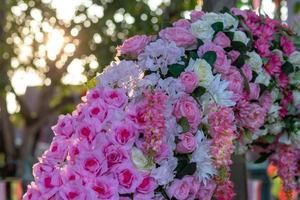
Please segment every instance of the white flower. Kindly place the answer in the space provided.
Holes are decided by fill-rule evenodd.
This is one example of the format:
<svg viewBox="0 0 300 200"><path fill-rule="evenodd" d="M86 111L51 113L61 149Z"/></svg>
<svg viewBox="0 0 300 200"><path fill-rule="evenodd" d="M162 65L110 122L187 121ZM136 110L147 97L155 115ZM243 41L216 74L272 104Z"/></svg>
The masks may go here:
<svg viewBox="0 0 300 200"><path fill-rule="evenodd" d="M226 29L232 27L230 30L236 30L238 26L238 22L239 24L238 20L237 20L231 15L227 13L223 14L221 14L221 16L223 20L224 28Z"/></svg>
<svg viewBox="0 0 300 200"><path fill-rule="evenodd" d="M151 174L152 177L156 180L159 185L165 185L173 181L174 179L174 171L177 166L177 158L173 157L172 157L168 159L170 160L165 160L160 166L160 167L152 169Z"/></svg>
<svg viewBox="0 0 300 200"><path fill-rule="evenodd" d="M192 154L191 158L191 162L193 162L197 163L197 169L196 174L199 179L199 181L202 181L205 185L206 181L207 181L212 178L215 173L216 175L216 170L212 162L211 156L209 153L209 143L207 139L205 137L202 131L198 131L196 134L196 138L198 143L198 147L197 148Z"/></svg>
<svg viewBox="0 0 300 200"><path fill-rule="evenodd" d="M255 80L255 83L259 83L264 85L267 86L271 83L270 82L271 78L269 74L267 74L264 70L260 72L259 71L258 75Z"/></svg>
<svg viewBox="0 0 300 200"><path fill-rule="evenodd" d="M250 39L248 38L244 32L240 31L235 31L234 34L233 41L236 41L244 43L246 45L247 45Z"/></svg>
<svg viewBox="0 0 300 200"><path fill-rule="evenodd" d="M215 32L211 26L211 23L207 21L199 20L197 20L197 21L191 24L191 33L196 37L200 39L204 42L207 42L212 40L214 33Z"/></svg>
<svg viewBox="0 0 300 200"><path fill-rule="evenodd" d="M300 91L296 90L291 91L293 92L293 99L294 105L296 105L300 104Z"/></svg>
<svg viewBox="0 0 300 200"><path fill-rule="evenodd" d="M178 99L184 92L185 88L184 86L179 79L176 79L172 77L169 77L165 79L159 79L157 86L157 88L166 92L170 98L171 101L174 100Z"/></svg>
<svg viewBox="0 0 300 200"><path fill-rule="evenodd" d="M188 63L190 64L193 70L198 77L199 81L199 85L202 86L208 86L213 79L214 77L212 73L212 70L210 65L203 59L197 59L196 61ZM192 58L191 60L193 61Z"/></svg>
<svg viewBox="0 0 300 200"><path fill-rule="evenodd" d="M289 78L290 84L292 84L296 86L300 89L300 70L298 71L297 71L293 73L289 74Z"/></svg>
<svg viewBox="0 0 300 200"><path fill-rule="evenodd" d="M277 121L277 122L269 124L264 125L268 128L268 132L271 134L275 134L273 135L280 133L282 130L284 126L284 123L279 121Z"/></svg>
<svg viewBox="0 0 300 200"><path fill-rule="evenodd" d="M300 52L298 51L293 52L290 56L289 55L288 61L297 67L300 68Z"/></svg>
<svg viewBox="0 0 300 200"><path fill-rule="evenodd" d="M246 64L248 64L251 68L254 71L259 74L260 73L262 72L262 63L263 65L261 57L254 51L250 52L247 53L247 54L249 57L250 58L246 60Z"/></svg>
<svg viewBox="0 0 300 200"><path fill-rule="evenodd" d="M205 21L211 23L209 24L213 24L217 22L224 22L223 20L223 16L220 14L215 13L211 12L207 12L209 13L205 13L201 18L202 21Z"/></svg>
<svg viewBox="0 0 300 200"><path fill-rule="evenodd" d="M205 87L206 89L206 93L200 97L203 102L209 103L207 102L214 102L220 105L227 106L227 107L232 106L233 106L237 103L232 100L233 98L233 92L225 89L228 87L229 84L230 83L224 80L221 80L221 75L219 74L215 76L213 80L209 85Z"/></svg>
<svg viewBox="0 0 300 200"><path fill-rule="evenodd" d="M278 104L279 103L274 103L276 104L272 104L270 110L268 112L267 119L268 117L268 122L273 123L276 121L277 118L278 120L280 107Z"/></svg>
<svg viewBox="0 0 300 200"><path fill-rule="evenodd" d="M137 169L144 170L148 170L154 167L154 163L153 162L149 162L149 159L146 158L141 150L135 147L133 147L131 153L131 159L134 165Z"/></svg>

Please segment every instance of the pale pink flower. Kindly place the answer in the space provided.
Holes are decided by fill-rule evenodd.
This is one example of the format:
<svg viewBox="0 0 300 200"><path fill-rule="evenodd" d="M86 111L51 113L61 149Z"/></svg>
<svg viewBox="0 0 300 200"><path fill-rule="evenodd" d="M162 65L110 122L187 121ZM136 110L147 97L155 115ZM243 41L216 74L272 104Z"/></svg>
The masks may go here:
<svg viewBox="0 0 300 200"><path fill-rule="evenodd" d="M286 36L282 36L280 39L280 43L281 47L282 48L284 53L289 56L290 55L296 50L294 45L292 41L287 37Z"/></svg>
<svg viewBox="0 0 300 200"><path fill-rule="evenodd" d="M195 10L193 11L192 11L190 15L192 23L193 22L194 22L202 18L202 17L205 13L203 11L199 11Z"/></svg>
<svg viewBox="0 0 300 200"><path fill-rule="evenodd" d="M106 88L103 93L103 97L104 101L108 104L119 108L125 106L128 100L128 97L126 95L125 90L121 89L114 89Z"/></svg>
<svg viewBox="0 0 300 200"><path fill-rule="evenodd" d="M235 50L231 50L232 51L228 52L228 55L231 61L233 62L240 56L240 52L239 52Z"/></svg>
<svg viewBox="0 0 300 200"><path fill-rule="evenodd" d="M184 133L179 135L179 143L177 143L176 150L179 153L185 153L183 154L192 153L197 147L197 141L194 135L190 133Z"/></svg>
<svg viewBox="0 0 300 200"><path fill-rule="evenodd" d="M186 200L188 198L190 191L190 183L185 180L182 180L176 179L167 190L168 195L171 199L173 197L177 199L178 200Z"/></svg>
<svg viewBox="0 0 300 200"><path fill-rule="evenodd" d="M206 183L207 184L201 183L201 184L198 191L197 198L203 200L211 200L214 192L216 188L217 184L213 181L211 180Z"/></svg>
<svg viewBox="0 0 300 200"><path fill-rule="evenodd" d="M269 59L266 65L264 65L265 70L271 75L274 76L272 75L279 74L281 71L282 61L281 61L279 56L275 54L273 54L269 56Z"/></svg>
<svg viewBox="0 0 300 200"><path fill-rule="evenodd" d="M176 45L180 47L184 47L186 48L196 43L196 38L192 35L193 34L186 29L187 28L177 27L170 27L164 29L159 32L159 35L161 38L170 42L174 41Z"/></svg>
<svg viewBox="0 0 300 200"><path fill-rule="evenodd" d="M230 39L226 36L226 34L222 32L218 32L215 37L213 41L216 45L221 46L223 48L229 47L231 43Z"/></svg>
<svg viewBox="0 0 300 200"><path fill-rule="evenodd" d="M122 147L117 145L111 144L105 144L103 150L102 149L105 158L107 161L109 169L110 168L115 165L123 162L128 159L129 156L128 155L126 150Z"/></svg>
<svg viewBox="0 0 300 200"><path fill-rule="evenodd" d="M244 74L247 79L248 82L249 80L249 83L252 79L252 71L251 67L247 64L244 64L241 69L242 69L243 74Z"/></svg>
<svg viewBox="0 0 300 200"><path fill-rule="evenodd" d="M111 175L107 176L102 176L98 177L91 182L88 183L88 186L91 190L93 199L100 199L113 200L118 199L119 196L118 191L118 182L116 178L115 178Z"/></svg>
<svg viewBox="0 0 300 200"><path fill-rule="evenodd" d="M141 35L137 35L125 40L123 44L117 48L119 54L124 55L122 54L130 55L135 57L143 51L145 47L152 39L152 37L151 36Z"/></svg>
<svg viewBox="0 0 300 200"><path fill-rule="evenodd" d="M181 74L179 78L182 83L184 86L187 93L192 93L195 88L197 87L199 82L198 77L194 72L185 72L181 73Z"/></svg>
<svg viewBox="0 0 300 200"><path fill-rule="evenodd" d="M178 20L173 23L174 28L175 27L181 27L182 28L189 29L191 24L189 20L185 19L180 19Z"/></svg>

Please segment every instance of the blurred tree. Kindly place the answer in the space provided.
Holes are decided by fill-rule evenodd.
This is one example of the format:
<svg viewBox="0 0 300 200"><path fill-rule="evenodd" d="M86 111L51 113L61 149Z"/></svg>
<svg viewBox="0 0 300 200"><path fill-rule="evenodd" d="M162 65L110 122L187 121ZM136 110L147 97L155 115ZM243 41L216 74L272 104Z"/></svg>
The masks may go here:
<svg viewBox="0 0 300 200"><path fill-rule="evenodd" d="M1 124L5 146L6 161L10 163L18 161L18 175L23 176L26 163L31 166L38 137L43 126L48 123L49 115L70 112L74 107L74 103L78 102L81 95L85 90L83 83L93 76L112 60L115 54L115 46L121 43L125 38L137 34L153 34L163 27L188 13L183 10L193 10L197 4L197 0L177 0L167 1L139 0L126 1L120 0L79 0L75 1L69 0L10 0L1 2L0 8L0 98ZM30 86L35 86L38 93L35 101L28 102L24 96L25 90ZM16 141L16 129L22 127L22 142L20 146ZM15 109L6 109L13 106Z"/></svg>

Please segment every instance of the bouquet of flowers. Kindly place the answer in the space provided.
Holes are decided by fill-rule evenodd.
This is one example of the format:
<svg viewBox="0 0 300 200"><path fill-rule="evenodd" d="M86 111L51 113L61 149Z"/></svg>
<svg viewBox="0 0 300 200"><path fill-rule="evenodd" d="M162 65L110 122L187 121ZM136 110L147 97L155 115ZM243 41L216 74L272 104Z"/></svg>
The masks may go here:
<svg viewBox="0 0 300 200"><path fill-rule="evenodd" d="M300 99L300 53L296 50L290 37L293 33L284 25L267 17L261 17L250 11L244 11L234 8L230 10L225 9L220 13L191 12L191 19L181 19L173 23L173 26L161 30L157 36L137 35L127 40L118 49L117 60L111 63L96 79L97 84L91 88L73 113L58 117L58 123L52 128L55 136L48 150L39 158L39 162L33 166L34 181L30 184L23 199L67 200L72 199L151 200L173 199L182 200L209 200L213 198L220 200L229 200L234 197L233 184L230 179L231 157L233 153L244 153L249 150L253 150L261 154L260 162L268 158L278 169L278 174L283 180L286 193L290 195L292 190L299 189L297 183L300 172L300 123L299 119Z"/></svg>

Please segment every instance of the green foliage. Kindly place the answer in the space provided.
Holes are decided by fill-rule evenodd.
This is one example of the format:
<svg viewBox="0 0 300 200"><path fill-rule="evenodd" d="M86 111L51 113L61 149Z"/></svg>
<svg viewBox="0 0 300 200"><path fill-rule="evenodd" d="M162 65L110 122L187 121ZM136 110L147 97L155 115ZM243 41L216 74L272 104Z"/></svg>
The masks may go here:
<svg viewBox="0 0 300 200"><path fill-rule="evenodd" d="M205 53L202 57L205 61L206 59L206 62L210 64L212 66L215 62L217 58L216 52L212 51L209 51Z"/></svg>
<svg viewBox="0 0 300 200"><path fill-rule="evenodd" d="M190 126L188 121L186 117L183 117L179 119L178 124L182 127L183 131L181 132L188 132L190 130Z"/></svg>
<svg viewBox="0 0 300 200"><path fill-rule="evenodd" d="M179 77L180 74L184 71L185 67L184 65L178 64L171 64L173 65L169 65L168 68L169 73L174 77Z"/></svg>

